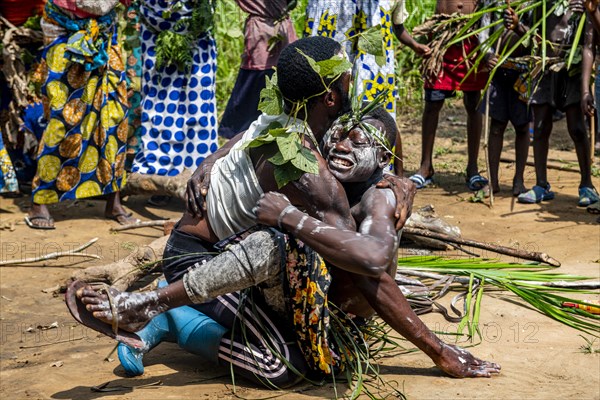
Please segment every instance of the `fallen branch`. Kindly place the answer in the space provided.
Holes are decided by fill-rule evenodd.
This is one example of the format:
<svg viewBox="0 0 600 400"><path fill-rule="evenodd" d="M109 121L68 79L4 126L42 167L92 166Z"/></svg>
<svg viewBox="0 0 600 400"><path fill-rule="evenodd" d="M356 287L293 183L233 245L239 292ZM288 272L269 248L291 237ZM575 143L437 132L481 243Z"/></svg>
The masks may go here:
<svg viewBox="0 0 600 400"><path fill-rule="evenodd" d="M0 266L7 265L23 264L49 260L53 259L57 259L60 257L85 257L97 259L100 259L101 257L95 254L91 254L79 253L81 251L89 247L96 242L99 238L94 238L83 245L72 250L67 251L50 253L46 255L42 256L22 259L0 261Z"/></svg>
<svg viewBox="0 0 600 400"><path fill-rule="evenodd" d="M548 169L551 169L563 171L578 173L580 172L579 169L568 167L565 166L560 164L548 163L547 166ZM506 158L507 157L502 157L501 156L500 161L506 163L514 163L514 159ZM528 166L535 166L535 163L532 161L527 161L526 164Z"/></svg>
<svg viewBox="0 0 600 400"><path fill-rule="evenodd" d="M153 221L146 221L130 224L123 225L116 227L110 229L111 232L115 232L128 230L140 228L145 227L154 227L159 226L164 227L165 223L169 222L169 220L155 220Z"/></svg>
<svg viewBox="0 0 600 400"><path fill-rule="evenodd" d="M559 261L544 253L536 252L532 252L524 250L512 248L504 246L481 242L473 240L454 237L441 233L418 229L405 227L404 232L414 235L421 236L438 240L492 251L496 253L517 257L522 259L542 262L557 267L561 265Z"/></svg>
<svg viewBox="0 0 600 400"><path fill-rule="evenodd" d="M125 186L121 191L122 196L133 195L166 195L184 200L187 183L192 173L189 169L185 169L179 174L174 176L145 175L137 173L132 173L127 176L127 182Z"/></svg>
<svg viewBox="0 0 600 400"><path fill-rule="evenodd" d="M104 283L113 286L119 290L126 290L135 282L143 277L148 273L160 267L160 261L169 236L162 236L149 244L142 246L125 258L109 264L99 266L95 266L75 271L67 284L72 280L81 280L92 284L97 283Z"/></svg>

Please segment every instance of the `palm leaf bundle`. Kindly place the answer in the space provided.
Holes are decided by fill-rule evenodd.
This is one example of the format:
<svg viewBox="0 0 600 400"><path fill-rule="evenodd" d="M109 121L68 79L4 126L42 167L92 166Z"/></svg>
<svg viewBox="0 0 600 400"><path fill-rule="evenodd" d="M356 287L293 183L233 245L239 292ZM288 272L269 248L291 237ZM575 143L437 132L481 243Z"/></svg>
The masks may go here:
<svg viewBox="0 0 600 400"><path fill-rule="evenodd" d="M465 297L464 310L459 327L459 333L467 325L471 338L477 330L480 306L485 285L488 291L508 291L519 297L521 301L531 306L547 316L577 330L600 337L600 316L580 308L565 306L569 303L584 306L590 304L570 296L592 295L599 296L600 282L580 282L591 278L587 277L546 271L549 267L537 264L525 264L503 263L482 259L446 259L436 256L412 256L398 259L399 273L421 277L425 280L438 279L442 277L452 277L452 285L465 292L459 296ZM453 300L452 308L456 311Z"/></svg>
<svg viewBox="0 0 600 400"><path fill-rule="evenodd" d="M461 27L456 34L452 34L452 39L448 41L443 49L477 35L488 28L490 33L487 39L474 48L468 56L473 61L469 68L469 74L475 72L486 53L488 49L494 49L498 59L496 66L491 70L486 89L498 68L503 67L514 59L515 52L521 47L529 48L531 59L535 60L536 74L530 77L530 86L534 86L543 72L549 70L557 70L564 67L569 69L578 61L581 54L579 43L582 37L586 19L585 13L571 17L578 18L577 27L571 46L558 61L556 57L548 57L548 47L557 50L557 44L550 41L547 37L547 18L553 14L562 15L566 9L565 3L561 1L537 0L539 1L518 0L509 5L496 3L468 15L452 15L446 24L456 24L461 23ZM503 25L502 14L510 6L521 20L529 14L535 14L539 17L535 18L526 33L521 37L517 38L510 44L506 44L498 48L499 38L505 34L506 29ZM482 24L482 18L491 14L490 23Z"/></svg>

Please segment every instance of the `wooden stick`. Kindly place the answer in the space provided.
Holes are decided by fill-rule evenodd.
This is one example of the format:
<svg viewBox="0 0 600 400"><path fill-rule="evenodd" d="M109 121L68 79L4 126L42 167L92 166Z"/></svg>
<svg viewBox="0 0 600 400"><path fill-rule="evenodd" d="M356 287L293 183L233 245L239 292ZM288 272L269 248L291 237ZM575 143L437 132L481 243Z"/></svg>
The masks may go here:
<svg viewBox="0 0 600 400"><path fill-rule="evenodd" d="M130 224L123 225L116 227L110 229L111 232L115 232L147 227L163 226L170 220L155 220L153 221L146 221Z"/></svg>
<svg viewBox="0 0 600 400"><path fill-rule="evenodd" d="M591 141L590 146L591 160L592 166L595 161L595 148L596 134L595 123L596 113L594 112L591 117L590 119Z"/></svg>
<svg viewBox="0 0 600 400"><path fill-rule="evenodd" d="M473 240L453 237L445 234L415 228L403 227L403 232L439 240L473 247L492 251L499 254L504 254L528 260L542 262L557 267L561 265L559 261L544 253L534 252L486 243Z"/></svg>
<svg viewBox="0 0 600 400"><path fill-rule="evenodd" d="M552 169L557 170L569 172L580 173L579 169L577 169L569 167L565 167L561 165L557 164L548 163L547 166L548 169ZM514 163L514 160L509 158L504 157L500 157L500 161L506 163ZM528 166L535 166L534 162L532 161L527 161L526 164Z"/></svg>
<svg viewBox="0 0 600 400"><path fill-rule="evenodd" d="M48 260L53 259L57 259L60 257L72 256L73 257L87 257L96 259L100 259L101 257L94 254L90 254L78 253L89 247L96 242L99 238L94 238L83 245L76 248L72 250L67 251L50 253L46 255L42 256L22 259L0 261L0 266L7 265L21 264L30 263Z"/></svg>

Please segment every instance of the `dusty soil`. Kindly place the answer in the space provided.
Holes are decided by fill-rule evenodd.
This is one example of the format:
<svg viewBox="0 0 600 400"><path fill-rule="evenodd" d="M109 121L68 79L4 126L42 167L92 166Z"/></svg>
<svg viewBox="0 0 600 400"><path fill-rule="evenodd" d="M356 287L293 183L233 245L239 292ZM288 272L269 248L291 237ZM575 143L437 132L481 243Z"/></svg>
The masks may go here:
<svg viewBox="0 0 600 400"><path fill-rule="evenodd" d="M0 397L4 399L127 399L234 398L228 369L218 368L169 344L162 344L146 357L146 374L138 379L126 378L117 361L103 361L114 346L113 341L75 323L67 313L62 295L51 294L51 288L62 283L74 270L115 260L160 236L162 232L152 227L112 235L108 229L116 223L102 219L103 201L87 200L51 206L57 229L53 231L31 230L21 223L28 203L28 197L0 200L0 225L16 221L15 231L1 230L1 260L29 257L72 248L96 236L100 240L87 252L101 255L102 261L67 258L28 265L0 267ZM600 354L586 354L580 348L587 343L580 334L516 302L514 296L506 295L485 296L481 318L483 341L470 351L482 358L502 364L502 373L490 379L457 380L445 376L421 353L404 354L380 360L381 372L387 381L397 383L410 399L454 398L485 399L557 398L600 399ZM547 252L562 262L561 271L600 278L600 227L595 217L577 206L578 173L550 170L549 176L557 195L554 201L538 205L520 205L509 195L513 170L510 164L501 164L502 192L496 196L493 208L469 201L471 195L464 185L465 148L464 119L459 107L447 107L445 111L436 143L436 187L420 191L414 205L434 204L439 215L461 228L464 237ZM420 152L420 121L406 117L401 120L408 173L417 169ZM570 166L577 165L573 147L566 133L565 122L561 121L555 127L550 158L555 163ZM176 218L184 204L174 203L163 209L147 206L143 197L130 197L125 205L142 219ZM335 395L330 384L319 388L305 385L281 396L285 398L331 398ZM236 380L237 394L244 398L267 398L275 394L257 387L240 378ZM108 381L113 386L131 387L161 381L163 386L94 393L90 388ZM422 317L431 328L451 333L456 327L445 322L438 313ZM513 158L512 132L506 134L505 156ZM527 167L526 185L534 184L533 168ZM55 322L57 327L44 329ZM480 161L483 169L483 152Z"/></svg>

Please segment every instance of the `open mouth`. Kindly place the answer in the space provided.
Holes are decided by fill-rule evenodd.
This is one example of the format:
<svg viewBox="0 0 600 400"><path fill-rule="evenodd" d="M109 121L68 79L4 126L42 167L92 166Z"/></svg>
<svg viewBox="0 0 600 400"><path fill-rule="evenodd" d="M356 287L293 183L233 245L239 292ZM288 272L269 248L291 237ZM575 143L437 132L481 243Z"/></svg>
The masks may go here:
<svg viewBox="0 0 600 400"><path fill-rule="evenodd" d="M346 158L339 157L334 155L330 155L329 160L329 165L334 168L342 170L346 170L351 168L354 166L354 162Z"/></svg>

